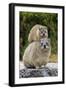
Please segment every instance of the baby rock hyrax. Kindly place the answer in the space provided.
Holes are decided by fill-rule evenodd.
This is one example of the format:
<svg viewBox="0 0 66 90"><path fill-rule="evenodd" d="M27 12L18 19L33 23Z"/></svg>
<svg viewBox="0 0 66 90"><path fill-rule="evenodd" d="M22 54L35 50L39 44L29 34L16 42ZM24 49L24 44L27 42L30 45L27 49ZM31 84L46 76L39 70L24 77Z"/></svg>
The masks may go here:
<svg viewBox="0 0 66 90"><path fill-rule="evenodd" d="M37 41L35 41L29 44L27 48L26 48L24 53L23 58L24 65L28 68L32 67L37 68L39 68L45 65L49 62L49 57L51 53L51 49L50 40L46 38L43 38Z"/></svg>
<svg viewBox="0 0 66 90"><path fill-rule="evenodd" d="M34 25L30 31L28 38L29 43L34 42L32 41L40 40L42 38L48 38L48 32L47 27L42 25L37 24L35 25Z"/></svg>

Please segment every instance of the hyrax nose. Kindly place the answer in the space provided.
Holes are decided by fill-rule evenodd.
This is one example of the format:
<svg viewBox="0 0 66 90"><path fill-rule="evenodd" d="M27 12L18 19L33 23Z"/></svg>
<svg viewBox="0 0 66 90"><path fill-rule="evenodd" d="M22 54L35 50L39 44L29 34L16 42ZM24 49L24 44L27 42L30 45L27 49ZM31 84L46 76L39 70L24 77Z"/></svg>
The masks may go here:
<svg viewBox="0 0 66 90"><path fill-rule="evenodd" d="M46 48L46 45L44 45L44 48Z"/></svg>
<svg viewBox="0 0 66 90"><path fill-rule="evenodd" d="M43 36L45 36L45 33L43 33Z"/></svg>
<svg viewBox="0 0 66 90"><path fill-rule="evenodd" d="M45 33L42 33L41 35L42 37L45 36Z"/></svg>

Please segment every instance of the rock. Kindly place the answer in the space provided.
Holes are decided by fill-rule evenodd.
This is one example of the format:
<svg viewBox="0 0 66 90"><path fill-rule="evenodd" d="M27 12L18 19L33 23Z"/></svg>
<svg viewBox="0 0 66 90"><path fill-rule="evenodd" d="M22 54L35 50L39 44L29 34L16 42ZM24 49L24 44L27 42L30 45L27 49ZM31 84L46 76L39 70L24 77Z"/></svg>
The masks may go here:
<svg viewBox="0 0 66 90"><path fill-rule="evenodd" d="M35 77L44 77L53 76L57 76L58 74L58 64L56 63L48 63L46 66L39 69L31 69L23 67L24 68L20 68L19 75L20 78L24 78ZM20 67L21 67L21 66L20 65Z"/></svg>

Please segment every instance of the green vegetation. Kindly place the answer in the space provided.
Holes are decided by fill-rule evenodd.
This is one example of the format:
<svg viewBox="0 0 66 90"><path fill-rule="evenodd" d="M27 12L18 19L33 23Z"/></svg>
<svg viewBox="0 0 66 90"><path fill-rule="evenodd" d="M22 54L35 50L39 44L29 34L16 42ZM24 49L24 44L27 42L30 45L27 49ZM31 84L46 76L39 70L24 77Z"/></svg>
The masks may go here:
<svg viewBox="0 0 66 90"><path fill-rule="evenodd" d="M40 24L48 27L49 37L51 40L51 48L52 54L57 54L57 48L58 42L57 44L58 35L57 37L58 30L58 26L57 28L58 23L57 18L58 18L57 14L53 13L41 13L27 12L20 12L20 59L21 61L24 51L28 44L28 35L32 27L36 24Z"/></svg>

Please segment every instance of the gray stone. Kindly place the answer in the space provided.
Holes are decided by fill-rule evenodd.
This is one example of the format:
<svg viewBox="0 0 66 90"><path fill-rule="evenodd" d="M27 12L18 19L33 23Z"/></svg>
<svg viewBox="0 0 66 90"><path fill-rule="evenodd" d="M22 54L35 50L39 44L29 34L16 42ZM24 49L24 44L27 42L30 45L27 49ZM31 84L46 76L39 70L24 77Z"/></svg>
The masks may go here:
<svg viewBox="0 0 66 90"><path fill-rule="evenodd" d="M26 68L20 69L19 73L19 77L22 78L36 77L43 77L54 76L58 76L58 68L57 63L48 63L46 66L39 69L32 69Z"/></svg>

